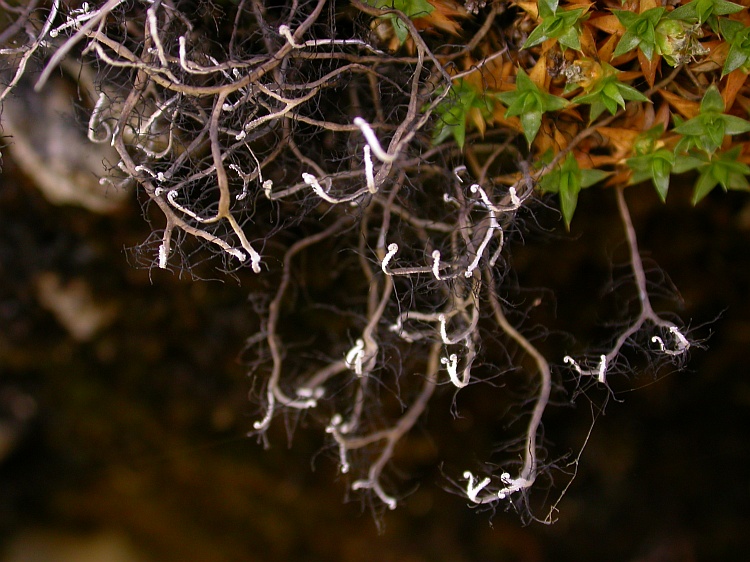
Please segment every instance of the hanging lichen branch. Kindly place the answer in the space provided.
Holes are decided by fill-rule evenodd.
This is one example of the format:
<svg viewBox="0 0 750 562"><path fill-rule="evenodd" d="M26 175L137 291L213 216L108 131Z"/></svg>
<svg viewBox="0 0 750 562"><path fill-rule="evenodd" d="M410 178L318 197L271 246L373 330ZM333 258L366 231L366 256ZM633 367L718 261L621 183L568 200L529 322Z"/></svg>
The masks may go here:
<svg viewBox="0 0 750 562"><path fill-rule="evenodd" d="M318 397L322 396L322 391L312 392L307 397L305 393L297 398L288 397L281 387L281 382L283 355L280 340L277 331L280 318L280 307L291 281L292 269L292 259L303 250L322 241L338 232L344 225L350 222L349 217L343 217L325 230L317 234L300 240L287 251L284 258L284 266L280 284L274 298L269 305L266 332L266 339L273 361L271 374L267 383L266 400L266 414L261 420L254 422L253 426L256 431L263 432L268 429L277 406L277 400L283 407L298 409L308 409L316 406Z"/></svg>
<svg viewBox="0 0 750 562"><path fill-rule="evenodd" d="M42 89L53 72L63 59L73 48L76 44L82 40L96 27L117 7L125 1L123 0L108 0L105 4L98 9L86 14L84 19L76 20L72 27L76 29L76 33L69 38L60 46L56 48L54 53L41 74L35 86L37 92ZM55 0L51 14L50 22L54 20L54 16L52 12L56 14L60 4L59 0ZM62 26L57 28L56 35L66 30L69 26L70 21ZM46 23L41 35L42 39L48 30Z"/></svg>
<svg viewBox="0 0 750 562"><path fill-rule="evenodd" d="M0 95L0 104L6 98L17 85L25 73L28 64L32 57L36 54L38 49L43 45L46 38L52 31L52 26L57 16L60 6L60 0L54 0L51 8L38 35L34 37L30 42L20 48L4 49L0 49L0 55L14 55L21 54L21 57L16 66L14 75Z"/></svg>
<svg viewBox="0 0 750 562"><path fill-rule="evenodd" d="M523 462L517 477L513 477L507 471L501 474L497 490L484 495L478 495L482 491L489 488L490 483L483 479L481 487L475 486L474 477L470 471L464 472L464 478L470 479L465 493L473 503L486 504L506 499L518 492L522 492L532 487L538 475L538 445L537 440L544 413L549 403L552 385L550 369L547 361L535 346L508 322L495 291L495 281L492 270L487 269L485 273L487 296L493 312L493 318L504 333L519 345L522 350L530 356L536 366L539 384L535 402L527 426L523 454Z"/></svg>
<svg viewBox="0 0 750 562"><path fill-rule="evenodd" d="M691 345L689 341L683 333L674 323L659 316L653 309L647 287L646 277L638 246L636 234L627 204L624 197L624 187L617 187L615 191L620 218L625 232L629 251L630 264L635 282L640 310L636 318L632 320L626 328L618 334L614 344L607 353L601 355L598 366L594 369L584 369L573 357L565 356L564 362L571 365L580 376L594 376L599 383L606 384L608 370L615 364L625 345L647 324L651 324L656 328L666 331L673 341L673 348L668 345L661 336L653 336L650 342L658 344L658 351L670 357L677 357L687 353Z"/></svg>
<svg viewBox="0 0 750 562"><path fill-rule="evenodd" d="M391 510L395 509L397 505L396 499L384 491L381 481L382 471L393 455L395 446L407 432L411 430L414 425L424 412L435 389L436 383L440 347L436 344L432 346L427 365L427 371L421 392L394 426L381 434L386 443L375 462L371 465L366 479L355 480L352 484L352 490L362 490L369 489ZM356 440L352 440L347 446L351 449L356 444Z"/></svg>

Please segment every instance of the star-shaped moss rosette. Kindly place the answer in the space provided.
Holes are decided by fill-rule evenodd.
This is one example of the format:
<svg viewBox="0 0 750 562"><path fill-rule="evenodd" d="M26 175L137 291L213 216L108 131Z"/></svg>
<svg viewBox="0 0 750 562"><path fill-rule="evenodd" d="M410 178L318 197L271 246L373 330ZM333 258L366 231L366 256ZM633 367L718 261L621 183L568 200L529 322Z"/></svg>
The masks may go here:
<svg viewBox="0 0 750 562"><path fill-rule="evenodd" d="M750 173L750 166L741 161L741 146L735 146L727 151L710 155L699 152L694 152L690 155L684 156L676 160L672 172L678 174L693 170L699 173L693 191L692 202L694 206L708 195L715 187L721 186L724 191L733 190L750 191L750 185L747 178Z"/></svg>
<svg viewBox="0 0 750 562"><path fill-rule="evenodd" d="M432 145L437 145L445 141L448 137L453 136L459 148L463 148L466 135L467 125L472 124L482 135L486 129L487 120L492 119L492 105L486 94L481 92L465 79L458 79L452 84L450 94L435 108L435 113L438 117L433 134Z"/></svg>
<svg viewBox="0 0 750 562"><path fill-rule="evenodd" d="M651 103L649 99L635 88L618 80L619 72L612 66L605 62L598 63L586 60L588 67L594 67L590 72L597 79L583 81L570 79L565 91L574 91L580 84L585 84L584 93L573 99L573 103L581 105L586 104L591 106L590 113L590 122L596 120L606 108L613 116L619 108L624 109L626 101L634 101ZM579 63L574 63L570 68L569 76L575 74L571 71L576 68Z"/></svg>
<svg viewBox="0 0 750 562"><path fill-rule="evenodd" d="M750 28L741 22L723 18L720 22L720 29L725 39L729 45L729 49L722 71L722 78L739 68L747 72L750 70Z"/></svg>
<svg viewBox="0 0 750 562"><path fill-rule="evenodd" d="M460 26L455 20L466 15L466 11L458 4L452 0L366 0L369 5L382 10L398 10L414 22L415 27L419 30L430 29L438 29L456 36L460 31ZM409 29L405 22L394 13L389 13L377 18L376 22L387 26L387 33L392 39L388 47L394 50L405 44L409 38Z"/></svg>
<svg viewBox="0 0 750 562"><path fill-rule="evenodd" d="M686 4L679 6L668 15L670 19L700 24L708 22L715 32L720 28L716 25L718 16L725 16L737 13L744 9L741 5L725 0L694 0Z"/></svg>
<svg viewBox="0 0 750 562"><path fill-rule="evenodd" d="M580 37L581 33L580 24L587 18L587 7L581 7L566 9L559 9L559 0L539 0L536 7L540 22L529 35L522 48L528 49L542 43L548 39L555 39L563 47L575 50L581 51ZM523 7L523 3L518 3Z"/></svg>
<svg viewBox="0 0 750 562"><path fill-rule="evenodd" d="M613 53L613 58L625 54L638 47L649 60L653 58L656 47L657 33L656 28L666 11L665 7L655 7L639 14L626 10L612 10L614 14L625 28L625 32L620 39Z"/></svg>
<svg viewBox="0 0 750 562"><path fill-rule="evenodd" d="M516 87L513 91L494 94L500 101L507 106L505 117L519 117L524 135L530 146L540 129L543 114L547 112L558 111L568 106L569 102L561 97L555 96L543 90L527 75L523 69L519 68L516 75Z"/></svg>
<svg viewBox="0 0 750 562"><path fill-rule="evenodd" d="M625 161L632 172L629 184L635 184L651 180L662 202L666 201L670 178L675 162L675 156L673 152L664 147L664 142L659 140L664 131L664 125L657 125L639 136L633 144L633 156Z"/></svg>
<svg viewBox="0 0 750 562"><path fill-rule="evenodd" d="M543 192L559 194L560 206L566 226L569 229L577 204L578 196L581 190L590 187L606 178L611 173L595 169L581 169L573 153L569 152L561 165L547 173L542 177L539 185Z"/></svg>
<svg viewBox="0 0 750 562"><path fill-rule="evenodd" d="M684 136L675 149L677 153L695 148L709 154L714 153L722 144L725 136L729 136L750 132L750 122L742 118L724 113L725 105L722 97L716 85L710 85L700 105L700 114L684 122L679 122L673 131Z"/></svg>

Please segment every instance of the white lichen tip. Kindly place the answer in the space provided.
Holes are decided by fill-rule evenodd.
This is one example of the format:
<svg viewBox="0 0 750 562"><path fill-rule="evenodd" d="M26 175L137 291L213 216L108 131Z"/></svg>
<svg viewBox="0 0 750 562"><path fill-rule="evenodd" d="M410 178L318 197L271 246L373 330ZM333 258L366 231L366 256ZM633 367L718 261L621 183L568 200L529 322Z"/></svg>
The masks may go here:
<svg viewBox="0 0 750 562"><path fill-rule="evenodd" d="M433 264L432 265L432 272L436 280L441 280L440 271L440 264L441 254L439 250L434 250L432 253Z"/></svg>
<svg viewBox="0 0 750 562"><path fill-rule="evenodd" d="M298 397L303 398L310 398L319 399L324 395L325 391L323 387L310 388L306 387L299 387L296 391Z"/></svg>
<svg viewBox="0 0 750 562"><path fill-rule="evenodd" d="M533 481L522 477L512 478L510 474L504 471L501 476L501 480L506 486L497 492L497 497L502 500L514 493L530 487L533 485Z"/></svg>
<svg viewBox="0 0 750 562"><path fill-rule="evenodd" d="M362 132L368 144L377 158L383 162L388 163L395 161L396 156L389 154L385 151L383 149L378 139L370 125L362 117L355 117L353 122Z"/></svg>
<svg viewBox="0 0 750 562"><path fill-rule="evenodd" d="M377 192L377 188L375 184L374 173L374 167L371 156L371 149L369 145L365 145L363 150L364 154L365 172L366 180L369 193L375 194Z"/></svg>
<svg viewBox="0 0 750 562"><path fill-rule="evenodd" d="M263 419L260 420L253 423L253 428L256 430L266 430L269 426L272 418L273 412L271 408L269 408L266 413Z"/></svg>
<svg viewBox="0 0 750 562"><path fill-rule="evenodd" d="M463 183L463 179L460 177L460 173L466 171L467 167L464 165L459 165L453 169L453 173L455 177L458 181L459 183Z"/></svg>
<svg viewBox="0 0 750 562"><path fill-rule="evenodd" d="M363 339L358 339L355 344L345 356L345 362L348 368L354 371L357 376L361 376L363 373L364 343Z"/></svg>
<svg viewBox="0 0 750 562"><path fill-rule="evenodd" d="M346 433L346 428L341 415L337 413L333 415L325 431L333 436L339 447L339 468L341 473L344 474L348 473L350 469L350 465L348 461L346 443L341 433Z"/></svg>
<svg viewBox="0 0 750 562"><path fill-rule="evenodd" d="M245 261L247 257L245 253L240 250L236 248L229 248L225 251L233 257L241 261ZM255 269L255 267L252 268Z"/></svg>
<svg viewBox="0 0 750 562"><path fill-rule="evenodd" d="M511 186L509 189L509 193L513 207L517 208L521 206L521 201L517 194L515 187Z"/></svg>
<svg viewBox="0 0 750 562"><path fill-rule="evenodd" d="M262 185L265 195L268 199L271 199L271 193L273 185L273 181L270 179L266 179L263 183Z"/></svg>
<svg viewBox="0 0 750 562"><path fill-rule="evenodd" d="M598 381L602 383L606 383L606 376L608 365L607 355L600 355L600 360L596 370L586 369L582 369L579 363L569 355L566 355L563 360L565 364L570 364L581 376L592 376L596 375Z"/></svg>
<svg viewBox="0 0 750 562"><path fill-rule="evenodd" d="M304 47L304 45L296 43L293 36L290 28L286 25L281 25L279 28L279 32L288 42L291 46L298 49Z"/></svg>
<svg viewBox="0 0 750 562"><path fill-rule="evenodd" d="M159 247L158 254L158 266L162 269L166 269L167 267L168 250L166 245L163 241Z"/></svg>
<svg viewBox="0 0 750 562"><path fill-rule="evenodd" d="M381 268L384 273L390 275L390 273L388 270L388 265L397 252L398 252L399 248L398 244L394 243L390 243L388 247L388 251L386 255L385 255L381 264Z"/></svg>
<svg viewBox="0 0 750 562"><path fill-rule="evenodd" d="M661 351L666 354L672 356L677 356L686 352L690 348L690 343L687 339L676 326L670 326L669 330L676 342L676 349L668 349L661 337L657 336L653 336L650 340L654 343L658 343Z"/></svg>
<svg viewBox="0 0 750 562"><path fill-rule="evenodd" d="M443 343L448 344L452 343L447 334L446 319L445 314L440 313L438 317L438 320L440 324L440 333Z"/></svg>
<svg viewBox="0 0 750 562"><path fill-rule="evenodd" d="M479 503L477 498L479 493L487 486L490 484L491 480L488 476L478 482L476 477L469 471L465 471L462 476L468 480L466 490L466 494L469 500L475 503Z"/></svg>
<svg viewBox="0 0 750 562"><path fill-rule="evenodd" d="M464 388L469 383L459 380L457 371L458 363L458 359L457 354L453 353L448 357L441 357L441 364L445 365L448 372L449 377L453 385L459 388Z"/></svg>
<svg viewBox="0 0 750 562"><path fill-rule="evenodd" d="M340 201L328 195L327 193L320 184L318 180L314 175L307 173L302 173L302 177L306 184L310 186L317 195L326 201L333 204L337 204L341 202Z"/></svg>
<svg viewBox="0 0 750 562"><path fill-rule="evenodd" d="M352 490L372 489L380 500L391 510L396 509L397 503L395 499L385 493L380 485L377 481L367 480L357 480L351 485Z"/></svg>

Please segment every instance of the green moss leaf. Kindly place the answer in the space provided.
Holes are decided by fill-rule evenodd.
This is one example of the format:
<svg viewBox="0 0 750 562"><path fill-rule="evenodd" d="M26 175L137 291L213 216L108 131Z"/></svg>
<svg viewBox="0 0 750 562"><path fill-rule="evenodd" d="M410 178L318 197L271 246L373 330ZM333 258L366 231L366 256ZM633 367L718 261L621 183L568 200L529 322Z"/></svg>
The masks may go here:
<svg viewBox="0 0 750 562"><path fill-rule="evenodd" d="M717 113L724 113L725 105L720 93L716 85L712 85L707 89L700 106L701 113L708 113L712 112Z"/></svg>

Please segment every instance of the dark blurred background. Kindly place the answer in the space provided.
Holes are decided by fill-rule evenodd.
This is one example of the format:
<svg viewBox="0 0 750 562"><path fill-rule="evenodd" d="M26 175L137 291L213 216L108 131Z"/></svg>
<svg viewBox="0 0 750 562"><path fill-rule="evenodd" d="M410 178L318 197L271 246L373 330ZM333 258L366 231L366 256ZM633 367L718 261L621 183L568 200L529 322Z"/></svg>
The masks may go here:
<svg viewBox="0 0 750 562"><path fill-rule="evenodd" d="M647 561L742 560L750 550L750 367L750 200L746 195L714 193L696 208L689 206L689 185L674 185L665 206L647 185L626 190L653 280L659 278L655 263L667 274L683 300L669 304L706 344L693 350L685 371L664 370L616 381L618 391L596 423L554 525L522 524L516 512L480 513L446 490L468 443L493 448L505 438L503 412L486 392L468 392L458 400L460 421L447 416L454 395L439 395L425 420L401 448L397 460L409 496L383 517L380 535L368 506L349 500L329 454L321 455L320 429L301 421L289 446L284 422L274 424L268 451L246 435L259 411L246 397L252 386L242 349L259 322L249 295L265 290L252 274L222 275L207 269L194 272L217 280L194 283L190 274L144 269L134 249L151 234L135 197L106 217L74 206L51 206L6 154L0 187L0 533L5 561L340 561L351 562L400 561ZM550 288L556 297L551 329L598 337L602 304L612 269L622 258L623 242L611 191L595 188L582 194L571 235L536 233L514 251L516 274L522 286ZM545 420L550 455L576 454L584 442L595 411L585 395L572 407L562 399ZM549 496L551 504L568 481L558 470ZM590 400L602 405L607 393L592 389Z"/></svg>

